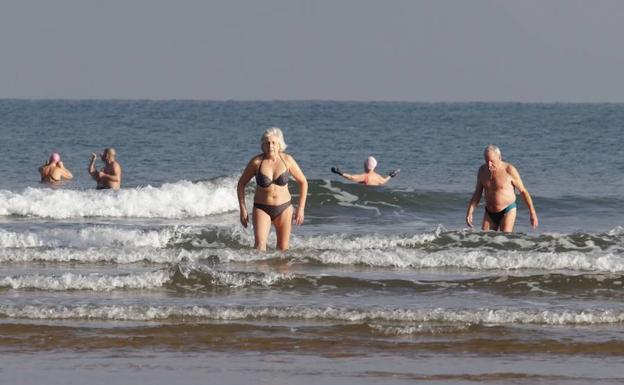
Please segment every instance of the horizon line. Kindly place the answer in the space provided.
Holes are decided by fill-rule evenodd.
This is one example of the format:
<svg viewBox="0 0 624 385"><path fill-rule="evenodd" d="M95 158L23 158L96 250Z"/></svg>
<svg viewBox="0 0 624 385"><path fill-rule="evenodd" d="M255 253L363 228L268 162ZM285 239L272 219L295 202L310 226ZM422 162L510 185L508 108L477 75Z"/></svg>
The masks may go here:
<svg viewBox="0 0 624 385"><path fill-rule="evenodd" d="M624 104L624 101L531 101L509 100L432 100L428 101L422 100L395 100L389 99L385 100L381 99L360 100L352 99L320 99L312 98L308 99L304 98L282 99L278 98L256 99L236 99L232 98L226 99L176 98L119 98L113 97L97 98L93 97L83 98L64 97L52 98L1 97L0 101L24 101L29 102L52 101L83 102L81 101L104 102L204 102L223 103L232 102L241 103L296 102L319 103L378 103L415 104L528 104Z"/></svg>

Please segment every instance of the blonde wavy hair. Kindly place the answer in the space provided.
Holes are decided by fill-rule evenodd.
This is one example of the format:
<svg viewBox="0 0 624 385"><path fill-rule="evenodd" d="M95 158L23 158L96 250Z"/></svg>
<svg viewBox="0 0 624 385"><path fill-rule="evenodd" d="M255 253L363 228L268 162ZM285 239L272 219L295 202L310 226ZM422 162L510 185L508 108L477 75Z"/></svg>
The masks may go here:
<svg viewBox="0 0 624 385"><path fill-rule="evenodd" d="M261 143L261 148L265 141L269 136L273 136L277 138L280 148L280 152L284 152L286 150L287 146L284 139L283 133L281 129L276 127L271 127L266 130L262 135L260 145Z"/></svg>

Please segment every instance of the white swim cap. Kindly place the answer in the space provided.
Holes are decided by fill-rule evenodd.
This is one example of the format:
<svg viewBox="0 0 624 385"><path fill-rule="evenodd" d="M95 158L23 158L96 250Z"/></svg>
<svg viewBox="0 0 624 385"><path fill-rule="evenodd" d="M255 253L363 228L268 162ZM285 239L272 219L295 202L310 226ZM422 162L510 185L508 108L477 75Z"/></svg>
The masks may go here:
<svg viewBox="0 0 624 385"><path fill-rule="evenodd" d="M375 158L371 156L369 156L366 160L365 164L365 168L367 171L371 171L375 169L377 165L377 162Z"/></svg>

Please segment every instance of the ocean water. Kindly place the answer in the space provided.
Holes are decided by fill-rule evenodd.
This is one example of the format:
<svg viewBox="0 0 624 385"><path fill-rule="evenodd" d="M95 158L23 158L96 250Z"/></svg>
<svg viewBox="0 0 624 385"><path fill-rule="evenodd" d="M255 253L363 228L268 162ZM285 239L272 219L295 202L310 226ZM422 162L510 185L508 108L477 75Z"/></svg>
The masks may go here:
<svg viewBox="0 0 624 385"><path fill-rule="evenodd" d="M224 383L331 384L473 383L618 384L624 381L624 134L624 104L411 103L120 101L44 101L0 100L3 161L0 165L0 375L1 383L41 384L103 383L205 383L207 377ZM294 229L290 251L253 251L253 232L239 226L235 186L247 160L259 152L260 134L271 125L283 128L290 152L309 179L309 193L305 224ZM516 233L506 235L469 229L463 221L485 145L499 144L505 159L516 166L533 198L541 227L531 230L527 210L520 197ZM123 188L119 191L96 191L86 171L90 153L114 146L124 170ZM381 173L400 167L402 172L384 187L372 188L351 184L328 171L332 165L358 173L368 155L377 157ZM56 189L39 184L37 169L52 151L59 151L76 179ZM248 188L247 203L252 204L253 182ZM483 209L480 205L474 216L480 224Z"/></svg>

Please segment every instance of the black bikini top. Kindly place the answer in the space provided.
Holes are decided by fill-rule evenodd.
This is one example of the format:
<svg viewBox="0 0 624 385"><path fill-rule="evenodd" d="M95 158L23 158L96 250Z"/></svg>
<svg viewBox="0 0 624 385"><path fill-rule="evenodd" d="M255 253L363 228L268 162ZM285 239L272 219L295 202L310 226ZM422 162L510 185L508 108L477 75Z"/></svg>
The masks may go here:
<svg viewBox="0 0 624 385"><path fill-rule="evenodd" d="M286 170L280 175L276 178L272 180L268 177L260 172L261 167L264 160L264 155L256 174L256 182L260 187L267 188L271 186L271 184L275 184L279 186L287 186L289 179L289 175L287 166L280 154L280 158L286 167Z"/></svg>

